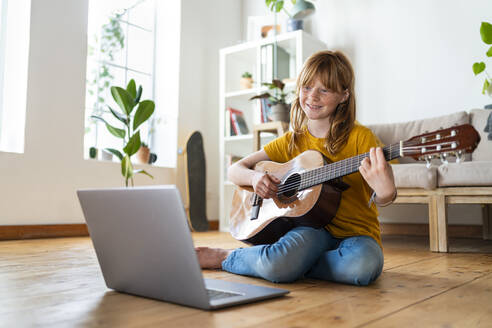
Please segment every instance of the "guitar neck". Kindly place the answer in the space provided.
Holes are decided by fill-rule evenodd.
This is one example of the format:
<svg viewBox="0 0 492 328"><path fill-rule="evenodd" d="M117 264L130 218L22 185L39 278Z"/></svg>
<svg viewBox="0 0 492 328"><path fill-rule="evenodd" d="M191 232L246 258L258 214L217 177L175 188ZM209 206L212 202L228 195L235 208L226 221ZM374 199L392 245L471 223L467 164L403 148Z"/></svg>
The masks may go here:
<svg viewBox="0 0 492 328"><path fill-rule="evenodd" d="M323 166L312 170L306 171L301 173L301 180L299 190L303 190L322 183L357 172L361 162L364 158L369 157L369 152L332 163ZM383 147L383 151L386 161L389 161L401 157L400 148L400 142Z"/></svg>

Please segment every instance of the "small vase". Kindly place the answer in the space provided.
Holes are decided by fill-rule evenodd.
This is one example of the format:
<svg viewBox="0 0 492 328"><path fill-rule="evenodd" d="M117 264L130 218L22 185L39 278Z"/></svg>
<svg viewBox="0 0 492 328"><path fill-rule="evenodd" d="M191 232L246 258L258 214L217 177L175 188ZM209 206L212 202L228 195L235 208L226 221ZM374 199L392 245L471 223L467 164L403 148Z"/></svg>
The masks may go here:
<svg viewBox="0 0 492 328"><path fill-rule="evenodd" d="M280 121L284 122L289 123L290 119L290 106L287 104L280 103L273 105L271 108L271 116L273 121Z"/></svg>

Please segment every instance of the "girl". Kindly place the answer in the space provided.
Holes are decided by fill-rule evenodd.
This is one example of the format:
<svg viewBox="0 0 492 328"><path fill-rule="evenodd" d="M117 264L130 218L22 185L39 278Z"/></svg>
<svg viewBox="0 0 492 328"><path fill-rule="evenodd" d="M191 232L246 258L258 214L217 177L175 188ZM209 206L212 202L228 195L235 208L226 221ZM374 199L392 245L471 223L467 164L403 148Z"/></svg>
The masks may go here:
<svg viewBox="0 0 492 328"><path fill-rule="evenodd" d="M257 162L267 160L283 163L310 149L319 151L333 163L368 151L370 156L361 161L359 172L344 177L344 182L351 186L343 192L336 216L325 228L297 227L287 233L275 243L231 250L202 247L196 248L201 268L221 268L232 273L263 278L273 282L291 282L304 277L358 285L369 285L381 274L384 260L382 251L377 209L372 200L380 206L389 205L397 196L391 167L386 161L377 139L370 130L355 122L356 110L354 91L354 74L350 61L340 52L322 51L312 55L305 63L298 77L296 95L291 112L291 131L267 144L263 149L244 158L229 168L228 177L236 185L251 185L257 194L265 199L275 196L280 181L275 177L252 169Z"/></svg>

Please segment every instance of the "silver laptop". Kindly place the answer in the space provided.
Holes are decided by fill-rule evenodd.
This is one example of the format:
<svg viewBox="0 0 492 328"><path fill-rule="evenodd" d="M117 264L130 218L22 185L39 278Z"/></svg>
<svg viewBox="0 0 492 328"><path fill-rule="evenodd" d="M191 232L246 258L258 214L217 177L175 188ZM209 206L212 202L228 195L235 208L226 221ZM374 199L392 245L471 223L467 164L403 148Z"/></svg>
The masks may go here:
<svg viewBox="0 0 492 328"><path fill-rule="evenodd" d="M196 254L179 192L174 185L126 188L83 190L77 192L97 256L107 287L122 292L204 309L214 309L271 298L288 294L288 290L251 285L203 278Z"/></svg>

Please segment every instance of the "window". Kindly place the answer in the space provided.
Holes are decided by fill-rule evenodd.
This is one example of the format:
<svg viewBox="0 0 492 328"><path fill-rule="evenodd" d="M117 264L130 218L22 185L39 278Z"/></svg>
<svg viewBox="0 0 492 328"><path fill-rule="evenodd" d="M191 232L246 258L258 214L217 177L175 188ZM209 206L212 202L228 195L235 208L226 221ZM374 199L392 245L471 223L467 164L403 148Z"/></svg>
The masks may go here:
<svg viewBox="0 0 492 328"><path fill-rule="evenodd" d="M5 50L6 30L7 24L6 26L7 8L7 0L0 0L0 139L1 137L2 118L3 100L3 91L4 72Z"/></svg>
<svg viewBox="0 0 492 328"><path fill-rule="evenodd" d="M30 17L31 4L30 0L0 0L0 151L23 153L24 151L25 120L26 112L27 80L29 47Z"/></svg>
<svg viewBox="0 0 492 328"><path fill-rule="evenodd" d="M115 85L125 87L131 79L135 80L137 88L140 84L143 88L142 99L154 99L154 74L155 23L155 0L124 1L120 0L90 0L89 5L88 38L88 52L85 122L86 130L84 144L86 158L89 154L89 148L94 147L98 149L111 148L121 149L122 141L109 133L102 122L92 119L91 115L103 116L109 123L115 126L121 125L110 113L108 106L116 107L110 92L110 87ZM154 125L158 123L158 115L154 115L152 121L141 128L142 141L148 144L152 150Z"/></svg>

